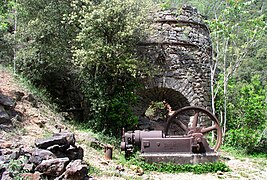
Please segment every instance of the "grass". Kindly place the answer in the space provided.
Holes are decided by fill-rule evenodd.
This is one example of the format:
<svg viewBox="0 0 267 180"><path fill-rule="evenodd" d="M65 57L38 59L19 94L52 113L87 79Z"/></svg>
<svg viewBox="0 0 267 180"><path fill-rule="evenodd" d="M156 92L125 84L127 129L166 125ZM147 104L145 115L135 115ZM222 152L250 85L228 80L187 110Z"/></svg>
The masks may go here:
<svg viewBox="0 0 267 180"><path fill-rule="evenodd" d="M141 168L146 172L152 171L170 173L175 174L173 173L191 172L196 174L211 173L215 173L219 171L223 172L227 172L231 171L230 169L225 163L221 162L210 163L196 164L182 164L184 165L169 163L153 163L151 164L147 163L137 155L139 154L137 152L135 155L128 160L125 160L125 158L120 157L120 163L125 165L129 167L133 165L135 165L140 168Z"/></svg>
<svg viewBox="0 0 267 180"><path fill-rule="evenodd" d="M14 127L16 128L9 129L7 134L6 137L8 140L12 140L15 136L22 136L27 134L27 132L25 128L20 126L18 127Z"/></svg>
<svg viewBox="0 0 267 180"><path fill-rule="evenodd" d="M104 144L108 144L112 145L116 148L118 148L119 147L120 139L119 139L115 137L105 135L103 132L94 132L91 128L87 123L80 123L76 121L71 121L73 122L70 122L74 128L74 129L79 131L88 133L89 135L93 137L100 142Z"/></svg>
<svg viewBox="0 0 267 180"><path fill-rule="evenodd" d="M221 149L221 151L227 153L227 155L233 156L240 159L245 158L267 158L267 154L265 153L261 153L257 152L253 153L249 153L244 149L237 148L228 146L222 146Z"/></svg>

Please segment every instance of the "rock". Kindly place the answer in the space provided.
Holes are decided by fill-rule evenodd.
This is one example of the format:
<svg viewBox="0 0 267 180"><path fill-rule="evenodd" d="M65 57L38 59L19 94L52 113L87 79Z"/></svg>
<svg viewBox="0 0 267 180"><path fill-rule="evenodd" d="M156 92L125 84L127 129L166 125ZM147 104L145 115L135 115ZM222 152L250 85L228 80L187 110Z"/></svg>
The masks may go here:
<svg viewBox="0 0 267 180"><path fill-rule="evenodd" d="M21 117L24 115L19 112L15 112L18 114L16 114L10 119L12 123L12 124L16 125L18 122L22 122L23 118Z"/></svg>
<svg viewBox="0 0 267 180"><path fill-rule="evenodd" d="M16 101L21 101L23 96L26 95L24 93L19 91L15 91L14 93Z"/></svg>
<svg viewBox="0 0 267 180"><path fill-rule="evenodd" d="M14 108L16 104L14 100L15 99L13 99L10 97L6 96L2 94L0 94L0 104L7 107L13 107Z"/></svg>
<svg viewBox="0 0 267 180"><path fill-rule="evenodd" d="M116 165L116 170L121 171L125 171L125 168L123 166L119 165L117 167Z"/></svg>
<svg viewBox="0 0 267 180"><path fill-rule="evenodd" d="M35 164L36 165L40 164L43 160L46 160L55 159L56 157L53 153L47 150L36 149L32 154L32 155L29 160L30 162Z"/></svg>
<svg viewBox="0 0 267 180"><path fill-rule="evenodd" d="M6 141L1 141L0 143L0 147L1 149L10 148L12 146L12 142Z"/></svg>
<svg viewBox="0 0 267 180"><path fill-rule="evenodd" d="M0 179L3 180L13 180L14 179L12 175L12 173L8 172L9 171L5 170L1 173L3 174L0 174Z"/></svg>
<svg viewBox="0 0 267 180"><path fill-rule="evenodd" d="M136 171L138 167L138 166L135 165L131 165L130 168L131 170Z"/></svg>
<svg viewBox="0 0 267 180"><path fill-rule="evenodd" d="M105 165L109 165L109 161L104 160L100 162L101 164Z"/></svg>
<svg viewBox="0 0 267 180"><path fill-rule="evenodd" d="M16 160L20 157L21 153L21 149L13 151L11 155L10 154L10 159Z"/></svg>
<svg viewBox="0 0 267 180"><path fill-rule="evenodd" d="M41 177L42 173L38 172L34 172L36 173L25 173L21 174L21 176L23 179L36 180L41 180L42 178Z"/></svg>
<svg viewBox="0 0 267 180"><path fill-rule="evenodd" d="M9 159L9 155L1 155L0 158L0 166L1 168L4 164L9 162L10 160Z"/></svg>
<svg viewBox="0 0 267 180"><path fill-rule="evenodd" d="M54 159L44 160L35 168L35 170L40 172L46 175L52 176L55 177L59 176L65 171L65 167L66 167L69 161L69 158L58 158Z"/></svg>
<svg viewBox="0 0 267 180"><path fill-rule="evenodd" d="M0 106L0 124L1 124L11 123L10 117L6 110L5 109L1 104Z"/></svg>
<svg viewBox="0 0 267 180"><path fill-rule="evenodd" d="M25 96L21 99L24 100L29 101L32 105L32 106L37 108L38 107L38 103L36 102L38 102L34 96L35 95L30 94L27 96Z"/></svg>
<svg viewBox="0 0 267 180"><path fill-rule="evenodd" d="M34 169L34 164L30 163L32 164L27 163L25 164L24 165L23 170L25 170L27 172L32 172Z"/></svg>
<svg viewBox="0 0 267 180"><path fill-rule="evenodd" d="M69 145L75 145L76 140L74 135L75 134L66 132L62 132L60 133L56 133L52 136L54 137L61 136L65 138L66 138L67 141Z"/></svg>
<svg viewBox="0 0 267 180"><path fill-rule="evenodd" d="M57 179L70 180L84 180L87 176L87 174L88 170L87 165L84 164L83 165L81 160L76 160L71 162L67 165L66 170L63 174L62 174L60 178Z"/></svg>
<svg viewBox="0 0 267 180"><path fill-rule="evenodd" d="M74 134L70 133L58 133L53 136L54 137L43 139L38 139L35 143L35 144L38 148L45 149L46 149L51 146L58 145L64 145L68 146L76 144L75 143L75 139Z"/></svg>
<svg viewBox="0 0 267 180"><path fill-rule="evenodd" d="M94 148L95 149L102 149L104 147L102 143L96 139L92 140L90 143L90 147Z"/></svg>
<svg viewBox="0 0 267 180"><path fill-rule="evenodd" d="M132 170L137 173L137 174L141 176L142 175L144 174L144 170L142 168L135 165L131 165L130 168Z"/></svg>
<svg viewBox="0 0 267 180"><path fill-rule="evenodd" d="M66 151L69 147L69 145L60 145L62 146L58 145L54 145L49 147L46 149L54 153L55 154L57 154L57 152L61 152Z"/></svg>
<svg viewBox="0 0 267 180"><path fill-rule="evenodd" d="M144 174L144 170L140 167L139 167L136 172L139 176L142 176Z"/></svg>
<svg viewBox="0 0 267 180"><path fill-rule="evenodd" d="M84 150L80 147L75 147L71 146L65 153L67 157L71 160L81 159L82 161L84 154Z"/></svg>
<svg viewBox="0 0 267 180"><path fill-rule="evenodd" d="M0 179L2 179L2 175L6 170L6 168L1 166L0 169ZM0 165L1 165L1 164L0 163Z"/></svg>

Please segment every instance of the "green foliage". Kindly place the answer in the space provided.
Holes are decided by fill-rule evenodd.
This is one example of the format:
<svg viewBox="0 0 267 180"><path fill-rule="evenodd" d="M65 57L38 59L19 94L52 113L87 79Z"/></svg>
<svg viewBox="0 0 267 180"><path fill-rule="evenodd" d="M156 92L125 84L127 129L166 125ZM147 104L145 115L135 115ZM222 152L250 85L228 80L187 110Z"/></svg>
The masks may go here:
<svg viewBox="0 0 267 180"><path fill-rule="evenodd" d="M71 1L59 1L49 0L45 1L41 0L22 0L18 2L18 14L19 20L18 27L18 31L16 35L18 40L17 44L18 50L16 54L16 64L18 73L21 73L35 85L39 88L47 90L53 99L63 110L68 109L72 106L74 100L80 101L79 97L80 83L77 72L74 67L71 61L72 57L71 46L77 31L73 26L64 21L64 15L70 13L72 9L70 5ZM72 92L74 92L79 95L73 95Z"/></svg>
<svg viewBox="0 0 267 180"><path fill-rule="evenodd" d="M93 165L89 165L88 174L88 175L92 176L96 176L100 174L101 172L102 174L102 170L98 167L94 167Z"/></svg>
<svg viewBox="0 0 267 180"><path fill-rule="evenodd" d="M144 30L146 26L145 15L147 12L145 3L131 0L121 1L118 0L93 2L83 0L81 1L74 1L71 5L73 9L72 13L66 19L66 21L79 27L80 31L76 37L76 41L72 48L74 53L73 62L75 66L79 71L83 80L83 91L88 100L90 109L89 124L97 130L118 134L123 126L133 126L137 123L137 118L133 116L130 108L136 100L134 89L137 87L136 78L142 70L145 62L137 58L136 53L137 44L145 34Z"/></svg>
<svg viewBox="0 0 267 180"><path fill-rule="evenodd" d="M17 160L10 160L10 162L9 163L5 165L5 167L7 170L7 171L11 173L14 178L14 180L23 180L23 178L21 176L22 173L26 173L28 172L27 170L23 170L23 166L25 159L19 159Z"/></svg>
<svg viewBox="0 0 267 180"><path fill-rule="evenodd" d="M5 1L1 1L0 4L0 34L2 30L3 31L7 30L12 23L13 22L9 20L13 17L14 12L11 11L14 11L15 7L15 5L16 5L14 0L7 0Z"/></svg>
<svg viewBox="0 0 267 180"><path fill-rule="evenodd" d="M266 15L261 13L254 10L255 6L254 1L250 1L242 0L241 1L229 0L219 5L225 8L219 12L216 12L216 16L212 19L207 22L211 30L211 34L214 44L215 45L219 46L219 50L215 48L213 49L218 50L219 56L222 56L224 52L227 52L229 61L234 61L241 57L247 54L248 49L253 46L257 39L261 38L264 33L267 26L265 20ZM227 38L228 43L225 48L224 42Z"/></svg>
<svg viewBox="0 0 267 180"><path fill-rule="evenodd" d="M150 105L147 109L145 113L146 116L150 118L148 119L160 118L162 119L167 118L165 116L167 112L166 108L163 103L164 102L156 102L152 101Z"/></svg>
<svg viewBox="0 0 267 180"><path fill-rule="evenodd" d="M192 172L196 174L211 173L215 173L219 171L223 172L227 172L231 171L230 169L225 163L221 162L209 163L197 164L191 165L193 164L184 164L184 165L169 163L154 163L150 164L145 162L136 155L136 157L132 157L132 158L125 162L128 166L133 165L135 165L142 168L145 171L153 171L171 173L191 172Z"/></svg>
<svg viewBox="0 0 267 180"><path fill-rule="evenodd" d="M14 18L16 14L16 4L14 0L8 0L4 1L1 1L0 4L0 50L1 48L0 55L0 63L4 64L8 64L10 63L14 53L13 50L15 44L14 41Z"/></svg>
<svg viewBox="0 0 267 180"><path fill-rule="evenodd" d="M84 122L80 123L79 121L79 123L74 121L75 122L70 122L74 125L75 129L76 130L80 131L85 132L89 135L95 138L101 142L101 143L106 144L110 144L114 146L115 147L117 147L118 144L120 144L121 139L119 139L114 136L109 136L105 134L104 134L101 132L95 132L94 129L91 128L88 123Z"/></svg>
<svg viewBox="0 0 267 180"><path fill-rule="evenodd" d="M254 150L261 146L265 146L261 142L265 128L267 127L267 123L266 119L267 115L266 94L266 90L262 84L259 76L252 77L250 82L242 81L244 82L236 81L232 80L229 84L228 89L229 93L227 99L228 97L227 110L228 108L227 121L227 129L225 143L230 146L244 148L249 151ZM217 101L218 110L220 109L222 101Z"/></svg>
<svg viewBox="0 0 267 180"><path fill-rule="evenodd" d="M208 5L212 4L206 0L153 0L154 2L159 4L162 10L168 10L166 9L176 8L178 9L182 8L183 5L189 5L196 8L201 12L204 13L206 10Z"/></svg>
<svg viewBox="0 0 267 180"><path fill-rule="evenodd" d="M22 0L18 2L19 4L19 12L20 22L18 30L19 43L21 47L17 54L18 69L33 82L39 85L39 86L48 87L55 85L54 83L60 80L64 82L72 74L76 72L72 71L70 59L72 55L70 50L72 38L75 33L71 27L63 21L63 15L70 12L70 3L66 1L58 3L57 1L52 0L44 1L40 0L34 1Z"/></svg>

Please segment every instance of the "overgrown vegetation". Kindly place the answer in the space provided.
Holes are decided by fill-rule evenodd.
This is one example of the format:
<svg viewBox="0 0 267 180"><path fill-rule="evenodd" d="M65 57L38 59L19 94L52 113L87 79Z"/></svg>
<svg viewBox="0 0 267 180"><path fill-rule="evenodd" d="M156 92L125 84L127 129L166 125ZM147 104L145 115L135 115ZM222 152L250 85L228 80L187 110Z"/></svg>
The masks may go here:
<svg viewBox="0 0 267 180"><path fill-rule="evenodd" d="M169 163L147 163L143 160L136 153L136 155L132 157L128 160L126 162L122 160L121 160L123 164L125 164L130 167L130 166L135 165L138 167L140 167L145 171L154 171L159 172L172 173L191 172L197 174L210 173L214 173L219 171L223 172L227 172L231 171L229 167L224 163L219 161L214 163L193 164L184 164L184 165Z"/></svg>
<svg viewBox="0 0 267 180"><path fill-rule="evenodd" d="M126 126L133 126L137 123L137 119L130 110L136 99L135 89L138 88L137 77L147 73L151 67L147 65L145 59L138 58L136 54L136 45L146 34L147 25L146 14L154 8L152 1L116 0L103 0L97 1L79 0L75 1L67 0L63 1L47 0L8 0L0 2L0 60L2 64L8 64L13 67L14 72L20 72L39 88L47 90L55 102L59 104L63 111L85 108L89 111L84 112L85 118L76 120L86 122L91 129L119 136L121 127ZM213 112L219 114L224 130L224 139L226 145L243 148L250 152L260 151L266 152L267 131L266 112L266 58L266 20L267 10L265 0L227 0L223 1L205 0L198 1L194 0L187 1L183 0L154 0L162 9L179 8L184 4L196 6L201 13L206 16L211 32L211 36L213 43L213 61L211 61L211 80L212 88Z"/></svg>
<svg viewBox="0 0 267 180"><path fill-rule="evenodd" d="M228 91L230 92L228 96L227 106L228 112L228 119L226 135L225 140L225 144L231 146L245 149L249 152L266 152L266 141L267 137L265 132L266 132L267 123L266 122L267 111L266 96L266 90L262 84L259 76L253 76L249 82L245 81L237 81L233 79L228 85ZM218 111L222 106L222 101L217 101Z"/></svg>

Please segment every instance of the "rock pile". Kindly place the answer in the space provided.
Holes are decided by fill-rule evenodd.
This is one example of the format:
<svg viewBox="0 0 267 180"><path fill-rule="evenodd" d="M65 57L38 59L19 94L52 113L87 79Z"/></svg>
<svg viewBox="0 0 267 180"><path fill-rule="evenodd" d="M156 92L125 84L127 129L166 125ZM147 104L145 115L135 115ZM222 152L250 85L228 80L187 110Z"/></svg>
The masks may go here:
<svg viewBox="0 0 267 180"><path fill-rule="evenodd" d="M0 152L1 157L0 160L0 179L13 179L16 174L15 170L22 172L26 172L19 175L25 178L37 180L41 179L74 180L81 180L88 179L87 175L88 169L87 165L83 163L83 149L75 145L75 139L74 134L70 133L55 133L51 138L41 139L36 140L35 144L37 148L33 149L19 148L11 149L11 144L9 147L7 143L0 143L1 147Z"/></svg>

